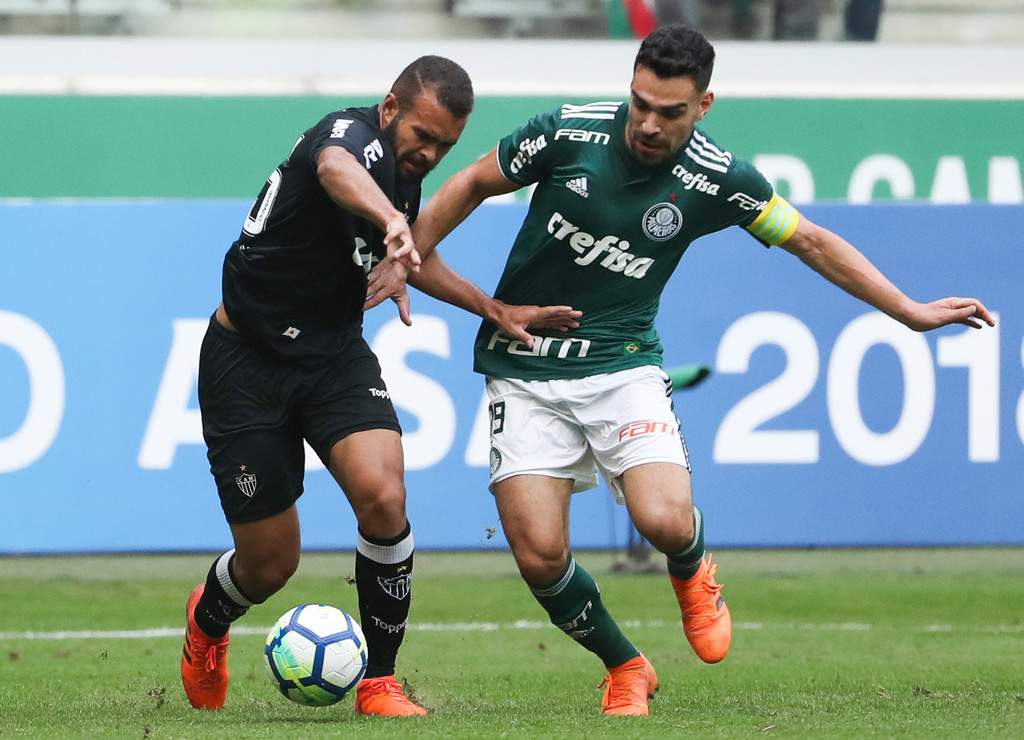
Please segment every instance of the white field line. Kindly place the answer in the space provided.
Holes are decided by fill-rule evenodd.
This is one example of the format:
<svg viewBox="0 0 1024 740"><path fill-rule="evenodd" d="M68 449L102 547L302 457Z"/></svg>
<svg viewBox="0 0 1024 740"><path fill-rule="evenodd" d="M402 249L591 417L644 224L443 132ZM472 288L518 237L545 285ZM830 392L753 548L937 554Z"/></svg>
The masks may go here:
<svg viewBox="0 0 1024 740"><path fill-rule="evenodd" d="M81 630L0 632L0 640L5 641L109 639L182 638L183 630L175 626L139 630ZM409 624L408 631L431 632L479 632L530 630L549 630L554 628L547 622L520 620L508 623L487 622L431 623ZM784 623L734 622L733 628L742 631L828 632L862 632L875 630L890 631L894 628L861 623ZM973 628L962 628L951 625L923 625L905 630L912 633L1024 634L1024 625L1001 625ZM626 620L620 624L627 628L679 628L678 622ZM260 627L238 625L232 628L232 635L266 635L271 627Z"/></svg>

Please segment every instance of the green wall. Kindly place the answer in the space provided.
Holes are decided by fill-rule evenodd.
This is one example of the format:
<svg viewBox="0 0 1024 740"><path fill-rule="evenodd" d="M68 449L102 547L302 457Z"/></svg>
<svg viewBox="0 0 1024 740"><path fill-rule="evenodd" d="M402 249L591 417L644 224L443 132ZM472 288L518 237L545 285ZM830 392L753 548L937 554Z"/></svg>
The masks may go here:
<svg viewBox="0 0 1024 740"><path fill-rule="evenodd" d="M376 103L377 98L279 97L162 97L0 96L0 198L100 197L207 198L251 198L302 131L330 111L344 105ZM888 154L903 162L913 175L913 198L929 200L938 169L948 191L967 188L973 200L1014 200L1021 184L1011 176L1024 158L1024 140L1019 123L1024 119L1024 101L821 100L817 99L718 99L705 121L705 129L723 146L739 156L788 155L800 158L813 176L814 200L846 200L853 171L869 155ZM480 98L461 142L426 183L426 192L432 192L445 177L490 149L499 137L538 111L557 106L564 99L547 97ZM990 193L989 171L992 158L1000 160L1000 193ZM884 181L872 190L875 200L892 197Z"/></svg>

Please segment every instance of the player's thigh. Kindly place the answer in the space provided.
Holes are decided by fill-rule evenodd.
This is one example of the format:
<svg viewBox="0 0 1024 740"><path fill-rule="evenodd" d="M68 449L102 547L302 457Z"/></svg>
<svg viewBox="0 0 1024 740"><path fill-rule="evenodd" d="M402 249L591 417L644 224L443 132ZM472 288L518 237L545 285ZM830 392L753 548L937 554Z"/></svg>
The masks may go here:
<svg viewBox="0 0 1024 740"><path fill-rule="evenodd" d="M333 471L332 459L337 444L348 437L362 432L386 430L400 436L400 425L376 357L362 338L358 337L350 342L343 353L321 369L307 391L301 409L303 435L324 464ZM384 452L393 450L392 444ZM360 461L350 460L354 465Z"/></svg>
<svg viewBox="0 0 1024 740"><path fill-rule="evenodd" d="M693 518L690 473L684 466L668 463L648 463L635 466L625 471L619 480L631 519L640 533L658 549L665 552L680 552L693 540Z"/></svg>
<svg viewBox="0 0 1024 740"><path fill-rule="evenodd" d="M387 429L372 429L351 434L335 443L329 455L329 469L348 498L363 534L378 538L390 538L399 535L406 525L405 492L403 477L403 454L400 435L395 431Z"/></svg>
<svg viewBox="0 0 1024 740"><path fill-rule="evenodd" d="M502 526L522 575L532 585L545 585L560 576L566 562L570 546L569 535L569 508L573 484L573 480L539 475L516 475L497 482L493 490Z"/></svg>
<svg viewBox="0 0 1024 740"><path fill-rule="evenodd" d="M589 402L576 407L576 414L596 460L617 501L624 503L622 477L625 472L638 466L660 463L681 467L683 471L675 471L674 480L688 480L689 460L670 396L667 376L660 368L645 366L593 378Z"/></svg>
<svg viewBox="0 0 1024 740"><path fill-rule="evenodd" d="M251 347L233 332L212 321L200 353L199 400L208 458L226 518L230 524L248 523L272 517L286 511L302 493L303 455L301 432L292 415L292 378L288 369Z"/></svg>
<svg viewBox="0 0 1024 740"><path fill-rule="evenodd" d="M543 476L572 480L572 490L576 492L594 487L598 482L597 469L590 455L586 438L576 421L562 408L563 403L552 383L499 378L489 378L487 385L491 423L490 438L490 490L495 491L498 483L508 478L522 475Z"/></svg>
<svg viewBox="0 0 1024 740"><path fill-rule="evenodd" d="M295 505L278 514L258 521L232 524L231 528L235 546L235 552L232 568L236 583L246 596L260 603L282 588L298 567L301 550L300 524Z"/></svg>
<svg viewBox="0 0 1024 740"><path fill-rule="evenodd" d="M400 426L377 360L362 338L357 338L348 345L343 354L322 370L310 390L302 411L304 436L338 482L353 508L362 530L367 535L386 538L399 534L405 525L405 496Z"/></svg>

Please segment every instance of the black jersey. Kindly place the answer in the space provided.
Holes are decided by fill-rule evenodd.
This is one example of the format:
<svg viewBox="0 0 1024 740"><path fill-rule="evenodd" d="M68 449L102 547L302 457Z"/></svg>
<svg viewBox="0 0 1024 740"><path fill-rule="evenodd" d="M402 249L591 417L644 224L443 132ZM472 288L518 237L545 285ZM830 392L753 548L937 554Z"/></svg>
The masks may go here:
<svg viewBox="0 0 1024 740"><path fill-rule="evenodd" d="M348 108L328 115L302 135L285 161L271 174L248 214L241 233L226 254L223 273L223 299L228 316L242 334L284 358L303 364L316 364L341 352L350 338L361 330L368 272L386 253L381 229L337 205L320 184L317 174L317 159L326 146L343 146L361 162L394 205L412 223L418 214L421 185L397 180L394 151L379 127L379 107Z"/></svg>

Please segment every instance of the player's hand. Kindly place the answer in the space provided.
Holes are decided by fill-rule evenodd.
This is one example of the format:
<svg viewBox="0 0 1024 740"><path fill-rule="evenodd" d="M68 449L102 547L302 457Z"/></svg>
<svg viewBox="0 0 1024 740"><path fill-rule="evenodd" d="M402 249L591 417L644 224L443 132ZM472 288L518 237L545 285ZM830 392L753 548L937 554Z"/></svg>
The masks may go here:
<svg viewBox="0 0 1024 740"><path fill-rule="evenodd" d="M578 327L582 311L576 310L569 306L525 306L501 304L494 321L502 333L521 341L529 348L533 348L534 338L529 330L544 330L567 331Z"/></svg>
<svg viewBox="0 0 1024 740"><path fill-rule="evenodd" d="M982 322L990 326L995 326L995 319L984 305L975 298L949 297L926 304L922 304L916 316L906 323L914 331L926 331L955 323L978 329L982 328Z"/></svg>
<svg viewBox="0 0 1024 740"><path fill-rule="evenodd" d="M421 258L415 247L410 227L404 216L400 216L393 219L386 224L385 236L383 241L387 249L387 260L401 262L407 271L418 272L420 268Z"/></svg>
<svg viewBox="0 0 1024 740"><path fill-rule="evenodd" d="M398 306L400 318L407 326L411 325L410 302L406 287L407 272L403 262L387 259L376 264L368 276L367 293L364 303L364 311L373 308L389 298L395 301Z"/></svg>

